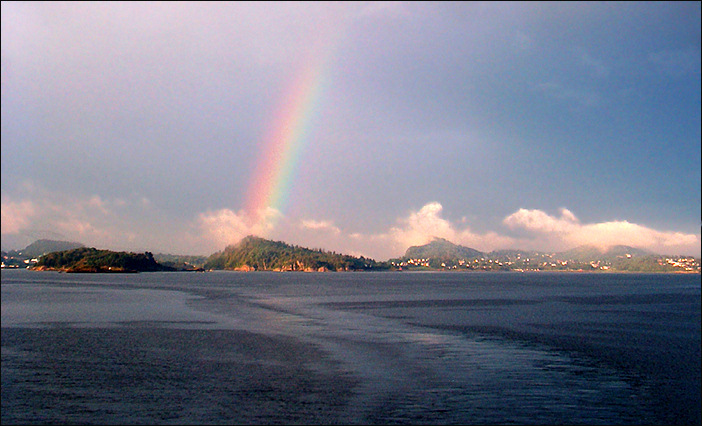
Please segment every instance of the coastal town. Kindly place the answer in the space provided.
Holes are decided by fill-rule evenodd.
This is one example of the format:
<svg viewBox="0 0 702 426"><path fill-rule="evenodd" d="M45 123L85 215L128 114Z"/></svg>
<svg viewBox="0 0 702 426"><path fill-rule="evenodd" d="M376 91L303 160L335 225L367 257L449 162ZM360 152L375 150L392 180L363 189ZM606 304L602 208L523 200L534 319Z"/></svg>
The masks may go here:
<svg viewBox="0 0 702 426"><path fill-rule="evenodd" d="M391 261L392 265L403 270L444 270L448 271L457 270L529 272L544 271L611 272L619 271L640 272L674 272L701 273L700 259L687 256L652 256L644 262L630 262L634 258L630 254L607 260L597 259L582 261L570 259L561 259L556 253L552 254L539 254L529 257L523 257L518 254L514 257L506 256L498 256L494 258L481 257L473 259L460 259L455 261L437 260L429 258L410 258L400 261Z"/></svg>

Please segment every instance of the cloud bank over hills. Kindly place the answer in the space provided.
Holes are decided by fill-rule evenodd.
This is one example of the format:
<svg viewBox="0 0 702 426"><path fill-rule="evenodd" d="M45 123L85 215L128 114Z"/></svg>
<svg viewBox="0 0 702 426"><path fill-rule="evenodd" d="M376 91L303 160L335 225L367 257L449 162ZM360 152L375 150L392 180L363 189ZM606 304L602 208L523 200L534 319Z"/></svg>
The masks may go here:
<svg viewBox="0 0 702 426"><path fill-rule="evenodd" d="M700 255L700 234L661 230L623 220L614 220L595 223L584 223L570 210L563 208L556 215L537 209L520 209L504 217L500 229L484 230L476 229L466 220L452 221L443 216L444 208L440 202L431 201L399 218L387 229L373 232L346 228L327 218L318 217L299 220L290 218L273 209L267 209L254 216L242 210L221 209L202 212L195 217L186 217L180 222L159 222L157 210L148 199L125 200L121 199L108 200L95 196L85 199L44 193L39 202L26 199L16 200L2 197L2 232L4 249L21 248L38 237L47 235L115 249L135 249L188 254L210 254L249 235L260 235L310 247L321 248L383 260L400 255L409 247L426 244L436 237L443 238L461 245L484 251L513 248L546 251L560 251L587 244L603 249L617 245L627 245L660 254L675 254ZM120 218L123 209L139 210L143 219L136 227Z"/></svg>

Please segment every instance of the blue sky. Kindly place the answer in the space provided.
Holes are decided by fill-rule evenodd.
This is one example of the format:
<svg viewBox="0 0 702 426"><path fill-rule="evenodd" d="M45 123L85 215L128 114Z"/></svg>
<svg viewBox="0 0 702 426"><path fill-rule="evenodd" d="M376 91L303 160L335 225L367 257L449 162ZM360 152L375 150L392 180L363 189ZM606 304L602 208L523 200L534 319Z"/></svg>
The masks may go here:
<svg viewBox="0 0 702 426"><path fill-rule="evenodd" d="M477 3L403 2L279 3L42 3L2 2L2 249L21 248L39 238L64 239L108 249L208 255L251 233L300 245L383 259L401 255L408 246L426 243L435 236L484 251L503 248L562 250L585 244L626 244L664 254L700 254L700 127L700 2ZM244 210L248 189L286 90L320 40L328 41L328 60L315 109L306 117L308 124L289 183L286 208L253 213Z"/></svg>

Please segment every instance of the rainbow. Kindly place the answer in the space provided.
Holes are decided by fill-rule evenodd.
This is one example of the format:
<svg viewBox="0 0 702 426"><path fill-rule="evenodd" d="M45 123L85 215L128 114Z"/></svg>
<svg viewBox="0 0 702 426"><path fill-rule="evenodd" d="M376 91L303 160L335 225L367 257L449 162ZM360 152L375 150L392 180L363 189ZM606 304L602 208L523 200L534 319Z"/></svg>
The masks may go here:
<svg viewBox="0 0 702 426"><path fill-rule="evenodd" d="M264 139L263 148L247 192L244 209L255 224L252 228L261 229L262 222L275 220L288 206L292 184L305 146L312 132L311 123L319 106L328 78L328 70L332 57L331 48L327 48L325 54L316 56L313 60L307 61L289 88L278 112L274 117L273 124ZM271 216L271 208L275 214Z"/></svg>

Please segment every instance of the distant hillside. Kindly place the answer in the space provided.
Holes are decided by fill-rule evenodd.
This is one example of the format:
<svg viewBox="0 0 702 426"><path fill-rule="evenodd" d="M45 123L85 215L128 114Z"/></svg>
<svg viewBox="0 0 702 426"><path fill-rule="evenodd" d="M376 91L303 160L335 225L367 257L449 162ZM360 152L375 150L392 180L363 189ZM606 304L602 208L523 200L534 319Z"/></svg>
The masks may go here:
<svg viewBox="0 0 702 426"><path fill-rule="evenodd" d="M37 263L32 269L39 270L53 270L65 272L87 272L91 273L108 272L134 272L157 271L171 271L175 269L161 265L155 261L152 254L148 252L139 254L96 249L83 247L75 249L49 253L41 257Z"/></svg>
<svg viewBox="0 0 702 426"><path fill-rule="evenodd" d="M44 239L33 242L21 251L22 255L26 257L38 257L48 253L85 247L84 245L76 242L60 241Z"/></svg>
<svg viewBox="0 0 702 426"><path fill-rule="evenodd" d="M382 269L383 265L362 257L358 258L348 255L327 252L320 249L316 250L294 246L278 241L273 241L253 236L248 236L235 245L228 246L224 251L213 254L204 265L204 269L218 269L252 271L257 270L282 271L344 271Z"/></svg>
<svg viewBox="0 0 702 426"><path fill-rule="evenodd" d="M422 246L414 246L407 249L404 257L388 261L392 266L404 270L426 269L445 270L502 271L592 271L615 272L700 272L700 258L655 255L644 250L622 245L615 246L603 251L591 246L583 246L559 253L533 251L535 250L498 250L487 253L482 253L476 250L454 244L444 239L437 238L430 243Z"/></svg>
<svg viewBox="0 0 702 426"><path fill-rule="evenodd" d="M503 259L507 260L511 259L528 258L538 258L547 254L545 253L533 250L502 249L499 250L495 250L486 254L486 256L492 259Z"/></svg>
<svg viewBox="0 0 702 426"><path fill-rule="evenodd" d="M181 270L197 270L203 267L208 258L207 256L187 255L176 255L159 253L154 255L154 259L159 263L166 266Z"/></svg>
<svg viewBox="0 0 702 426"><path fill-rule="evenodd" d="M411 246L405 251L404 259L429 259L429 267L441 267L441 263L473 259L483 256L483 253L474 249L454 244L447 240L442 238L436 238L428 244L420 246Z"/></svg>
<svg viewBox="0 0 702 426"><path fill-rule="evenodd" d="M579 262L587 262L599 260L612 260L618 258L629 258L650 256L654 256L653 254L644 250L622 245L613 246L604 251L596 247L595 246L584 246L580 246L573 249L562 252L558 254L559 258L567 260L571 260Z"/></svg>

